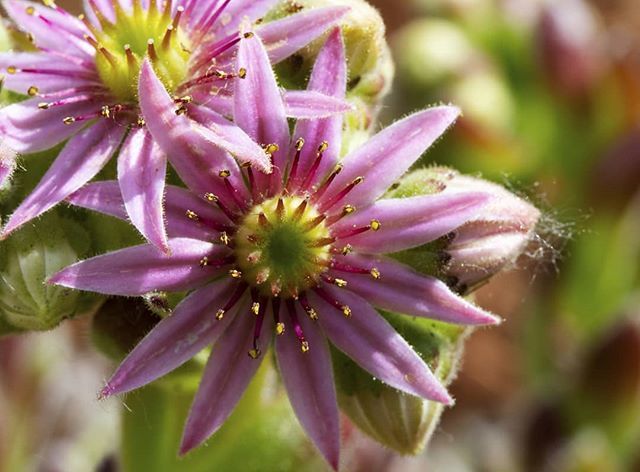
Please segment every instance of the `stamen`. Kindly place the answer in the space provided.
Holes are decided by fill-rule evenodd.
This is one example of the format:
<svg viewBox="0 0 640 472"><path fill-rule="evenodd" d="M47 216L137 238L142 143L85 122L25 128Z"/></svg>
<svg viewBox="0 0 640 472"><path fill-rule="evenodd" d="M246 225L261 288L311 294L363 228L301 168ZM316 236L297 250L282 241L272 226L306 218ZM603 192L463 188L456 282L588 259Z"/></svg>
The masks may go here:
<svg viewBox="0 0 640 472"><path fill-rule="evenodd" d="M228 312L238 301L244 293L248 286L248 284L242 281L237 287L235 291L225 305L221 309L217 310L216 315L216 320L222 320L226 312Z"/></svg>
<svg viewBox="0 0 640 472"><path fill-rule="evenodd" d="M322 223L327 217L325 214L321 214L308 222L308 223L305 224L304 229L305 232L308 232L312 230Z"/></svg>
<svg viewBox="0 0 640 472"><path fill-rule="evenodd" d="M311 320L316 321L319 319L318 315L315 309L309 303L305 292L302 292L299 296L299 300L303 308Z"/></svg>
<svg viewBox="0 0 640 472"><path fill-rule="evenodd" d="M218 175L222 178L227 192L230 196L239 210L244 211L246 208L246 203L242 200L240 198L236 189L231 182L229 178L231 176L231 172L228 170L221 170Z"/></svg>
<svg viewBox="0 0 640 472"><path fill-rule="evenodd" d="M199 262L200 267L204 269L204 268L208 267L216 269L232 263L235 261L235 257L230 255L223 258L211 261L208 256L204 256Z"/></svg>
<svg viewBox="0 0 640 472"><path fill-rule="evenodd" d="M305 141L303 138L298 138L295 145L296 151L292 165L291 169L288 176L286 185L285 187L286 191L290 193L293 189L292 186L294 182L297 175L300 157Z"/></svg>
<svg viewBox="0 0 640 472"><path fill-rule="evenodd" d="M309 202L308 199L304 199L296 209L294 212L293 216L293 220L298 222L303 215L306 209Z"/></svg>
<svg viewBox="0 0 640 472"><path fill-rule="evenodd" d="M309 350L309 344L304 335L304 333L297 316L295 304L293 299L288 299L286 303L291 321L293 326L294 331L300 343L302 352L306 354Z"/></svg>
<svg viewBox="0 0 640 472"><path fill-rule="evenodd" d="M167 28L165 33L163 37L161 45L163 50L168 50L171 44L172 34L174 30L174 27L170 24Z"/></svg>
<svg viewBox="0 0 640 472"><path fill-rule="evenodd" d="M364 177L361 176L356 178L350 183L341 191L336 194L327 202L321 207L321 211L326 211L328 210L345 197L358 185L364 181Z"/></svg>
<svg viewBox="0 0 640 472"><path fill-rule="evenodd" d="M173 29L176 30L179 26L180 20L184 11L184 7L182 6L178 6L176 10L176 13L173 19L172 24Z"/></svg>
<svg viewBox="0 0 640 472"><path fill-rule="evenodd" d="M207 193L203 196L208 202L216 204L221 211L232 221L237 221L238 216L231 211L218 197L218 196L212 193Z"/></svg>
<svg viewBox="0 0 640 472"><path fill-rule="evenodd" d="M117 58L109 51L104 47L102 45L99 49L99 52L106 58L109 63L113 68L117 67Z"/></svg>
<svg viewBox="0 0 640 472"><path fill-rule="evenodd" d="M322 197L330 185L336 177L342 170L344 165L340 164L337 164L329 175L318 189L313 196L314 201L316 201Z"/></svg>
<svg viewBox="0 0 640 472"><path fill-rule="evenodd" d="M340 288L345 288L348 284L346 280L338 278L335 278L326 274L322 274L321 277L327 282L331 284L335 285Z"/></svg>
<svg viewBox="0 0 640 472"><path fill-rule="evenodd" d="M336 239L340 239L349 238L363 233L370 230L374 231L378 231L381 227L381 223L377 220L372 220L369 225L364 226L360 227L350 228L344 232L336 235Z"/></svg>
<svg viewBox="0 0 640 472"><path fill-rule="evenodd" d="M239 279L242 277L242 272L236 269L231 269L229 272L229 274L232 278Z"/></svg>
<svg viewBox="0 0 640 472"><path fill-rule="evenodd" d="M376 280L380 280L381 276L380 270L374 267L370 269L363 268L341 263L341 262L335 260L331 262L331 268L342 272L356 274L366 275L370 275Z"/></svg>
<svg viewBox="0 0 640 472"><path fill-rule="evenodd" d="M34 86L30 86L27 91L27 94L32 97L36 96L37 95L39 91L38 87ZM5 80L2 77L1 81Z"/></svg>
<svg viewBox="0 0 640 472"><path fill-rule="evenodd" d="M329 237L325 238L321 238L311 241L307 243L307 247L314 248L318 248L327 246L333 244L336 240L337 239L332 237Z"/></svg>
<svg viewBox="0 0 640 472"><path fill-rule="evenodd" d="M318 148L316 158L304 180L301 186L302 189L308 189L310 185L316 174L322 160L324 152L328 149L328 143L325 141L323 141Z"/></svg>
<svg viewBox="0 0 640 472"><path fill-rule="evenodd" d="M340 213L329 218L327 222L327 226L330 226L334 224L346 216L352 214L356 211L356 207L352 205L348 204L346 205L345 205Z"/></svg>
<svg viewBox="0 0 640 472"><path fill-rule="evenodd" d="M315 287L315 292L328 303L335 307L337 309L342 312L345 317L349 318L352 314L350 307L341 303L335 299L321 287Z"/></svg>
<svg viewBox="0 0 640 472"><path fill-rule="evenodd" d="M281 298L272 298L272 308L276 334L279 336L283 335L285 331L285 324L280 321L280 312Z"/></svg>
<svg viewBox="0 0 640 472"><path fill-rule="evenodd" d="M265 316L264 317L268 299L266 297L262 297L259 302L258 314L256 315L256 319L254 328L253 347L248 353L251 358L256 359L260 357L261 353L258 343L260 337Z"/></svg>

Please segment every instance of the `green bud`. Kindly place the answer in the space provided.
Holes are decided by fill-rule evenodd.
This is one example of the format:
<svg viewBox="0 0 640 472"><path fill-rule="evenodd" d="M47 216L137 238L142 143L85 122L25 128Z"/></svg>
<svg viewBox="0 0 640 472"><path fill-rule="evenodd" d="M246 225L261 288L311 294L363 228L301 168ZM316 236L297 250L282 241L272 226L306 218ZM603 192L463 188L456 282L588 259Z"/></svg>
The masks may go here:
<svg viewBox="0 0 640 472"><path fill-rule="evenodd" d="M436 428L444 408L442 404L425 400L401 392L374 379L346 356L338 351L334 351L334 367L339 404L342 410L359 428L378 442L403 454L417 454L424 448ZM388 313L384 313L385 317L404 338L412 345L434 372L436 376L444 385L448 385L455 375L462 350L462 345L468 330L461 327L424 319L411 318L406 316Z"/></svg>
<svg viewBox="0 0 640 472"><path fill-rule="evenodd" d="M35 224L27 226L14 234L0 245L0 314L5 324L19 330L48 330L58 325L64 319L74 316L89 308L96 298L88 294L81 294L66 288L45 284L46 279L59 270L73 263L88 250L89 240L83 228L51 211Z"/></svg>

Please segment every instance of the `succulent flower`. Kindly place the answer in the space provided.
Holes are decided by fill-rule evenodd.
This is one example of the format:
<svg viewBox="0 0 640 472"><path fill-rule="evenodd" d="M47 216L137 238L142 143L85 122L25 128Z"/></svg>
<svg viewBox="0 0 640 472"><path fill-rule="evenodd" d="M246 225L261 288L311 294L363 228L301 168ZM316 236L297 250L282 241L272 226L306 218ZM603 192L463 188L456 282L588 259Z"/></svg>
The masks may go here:
<svg viewBox="0 0 640 472"><path fill-rule="evenodd" d="M456 119L459 110L445 105L419 112L393 124L341 159L342 116L335 115L320 119L299 119L291 136L284 103L264 47L257 34L239 44L237 67L246 67L246 80L237 81L233 97L234 121L272 156L273 172L268 175L251 166L240 166L233 160L206 160L204 136L190 133L190 118L203 112L187 104L186 114L176 115L171 107L172 100L149 62L143 64L139 86L142 107L149 130L165 152L183 156L185 168L191 166L189 190L167 186L166 210L170 258L149 244L127 248L74 264L53 276L48 282L78 289L125 296L139 296L153 290L192 292L136 346L103 389L102 396L118 394L143 386L178 367L207 346L214 345L185 428L181 453L191 450L219 428L235 406L272 342L286 390L299 420L328 462L336 469L339 461L339 419L328 340L378 379L406 393L447 404L453 401L424 361L373 307L465 325L495 324L498 319L454 294L444 283L382 256L441 237L470 219L487 201L483 192L466 192L401 199L379 199L384 193ZM308 90L342 98L346 87L346 66L341 32L335 29L320 52L308 84ZM71 203L125 219L123 198L115 182L100 182L87 186L70 196Z"/></svg>
<svg viewBox="0 0 640 472"><path fill-rule="evenodd" d="M268 172L268 161L263 150L241 130L227 126L224 116L231 102L232 81L244 77L244 70L232 71L233 55L243 37L239 30L243 22L256 21L275 4L275 0L197 0L174 1L126 0L88 0L85 15L79 18L50 2L45 5L19 0L4 0L3 5L16 26L27 33L35 51L0 53L0 70L5 73L5 88L31 98L0 110L0 128L6 145L20 153L31 153L49 148L67 139L67 144L34 190L15 211L3 229L4 236L57 204L94 177L118 150L118 178L128 214L132 222L149 241L166 251L168 246L163 219L163 194L167 157L152 139L144 124L148 117L140 110L137 84L141 66L145 58L152 63L164 88L172 97L171 110L181 113L187 103L193 102L204 109L209 120L207 128L194 126L194 131L242 160L253 162ZM317 37L346 12L344 6L308 10L257 28L270 50L270 60L277 63ZM321 108L321 115L345 107L316 94L302 101ZM284 97L290 115L310 113L309 109L300 109L301 95L295 92ZM168 155L180 174L182 156Z"/></svg>

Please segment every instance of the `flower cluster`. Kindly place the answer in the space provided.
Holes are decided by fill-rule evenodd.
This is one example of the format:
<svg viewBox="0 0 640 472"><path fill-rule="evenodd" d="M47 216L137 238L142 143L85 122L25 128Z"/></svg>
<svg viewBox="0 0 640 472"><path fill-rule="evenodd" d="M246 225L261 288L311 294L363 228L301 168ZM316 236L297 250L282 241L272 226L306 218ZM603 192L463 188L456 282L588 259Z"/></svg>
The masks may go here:
<svg viewBox="0 0 640 472"><path fill-rule="evenodd" d="M499 319L462 298L436 277L422 273L388 256L433 242L477 219L492 200L492 191L482 187L397 198L387 192L459 117L455 106L438 106L409 115L343 155L344 112L351 110L346 96L348 72L344 41L339 26L330 30L315 60L306 90L281 90L272 66L323 34L347 12L345 7L327 7L304 10L270 23L258 20L277 2L265 0L255 1L88 0L86 16L75 17L55 5L43 6L19 0L3 2L13 21L28 33L35 51L0 53L0 66L6 73L5 87L31 97L0 110L0 128L6 149L28 154L67 141L52 165L4 226L4 236L62 201L131 222L148 242L88 259L65 268L48 279L49 284L115 296L143 296L153 291L189 293L129 354L101 392L102 397L123 393L148 384L178 367L206 348L211 352L183 434L181 453L187 453L217 431L233 410L271 345L293 409L306 431L332 467L339 465L339 416L330 345L334 346L383 383L413 396L449 405L454 401L422 357L398 333L381 310L471 326L499 323ZM87 183L117 154L117 179ZM185 186L166 184L168 161ZM2 160L2 175L12 172L14 159Z"/></svg>

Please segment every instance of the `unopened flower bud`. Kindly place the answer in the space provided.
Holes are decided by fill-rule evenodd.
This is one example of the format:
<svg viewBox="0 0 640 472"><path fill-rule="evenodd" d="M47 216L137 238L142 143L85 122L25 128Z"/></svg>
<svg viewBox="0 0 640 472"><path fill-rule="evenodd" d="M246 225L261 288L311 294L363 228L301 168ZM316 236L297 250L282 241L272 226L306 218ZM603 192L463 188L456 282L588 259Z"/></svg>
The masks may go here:
<svg viewBox="0 0 640 472"><path fill-rule="evenodd" d="M582 0L564 0L545 3L538 27L538 47L543 69L550 81L552 86L564 95L573 96L580 95L588 91L598 77L602 67L602 56L599 49L601 45L596 18L590 7Z"/></svg>
<svg viewBox="0 0 640 472"><path fill-rule="evenodd" d="M385 25L378 11L364 0L297 0L293 2L285 2L273 13L276 17L290 14L300 10L332 6L346 6L351 9L339 22L345 43L349 82L347 87L349 94L362 98L371 104L378 104L388 91L394 76L394 66L385 37ZM278 68L279 79L285 83L292 83L301 88L327 35L325 35L285 61Z"/></svg>
<svg viewBox="0 0 640 472"><path fill-rule="evenodd" d="M2 192L9 187L10 181L16 166L16 153L2 142L0 142L0 192Z"/></svg>
<svg viewBox="0 0 640 472"><path fill-rule="evenodd" d="M417 454L423 450L438 424L444 408L443 404L424 400L398 391L373 378L343 354L334 351L334 366L339 403L342 411L364 432L380 443L403 454ZM449 384L455 375L459 358L462 352L462 344L467 329L460 327L423 319L410 319L403 316L385 313L387 319L421 356L445 386Z"/></svg>
<svg viewBox="0 0 640 472"><path fill-rule="evenodd" d="M403 179L390 195L396 197L443 193L466 192L479 192L488 194L490 199L480 212L472 217L463 225L439 240L426 245L396 254L397 258L419 270L441 277L459 292L465 293L502 270L510 268L535 237L534 229L540 217L540 211L532 205L499 185L478 178L462 175L452 169L435 167L413 172ZM432 263L421 266L425 261Z"/></svg>
<svg viewBox="0 0 640 472"><path fill-rule="evenodd" d="M46 279L57 271L74 262L87 251L89 243L86 233L77 225L60 217L54 213L50 213L36 223L14 234L0 245L0 316L4 317L5 323L19 330L47 330L56 326L64 319L78 314L87 309L95 301L95 296L80 293L63 287L46 284Z"/></svg>

